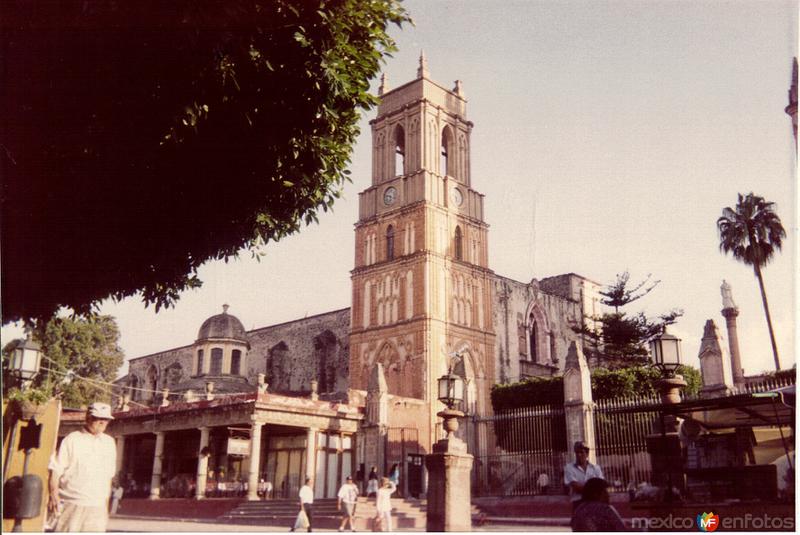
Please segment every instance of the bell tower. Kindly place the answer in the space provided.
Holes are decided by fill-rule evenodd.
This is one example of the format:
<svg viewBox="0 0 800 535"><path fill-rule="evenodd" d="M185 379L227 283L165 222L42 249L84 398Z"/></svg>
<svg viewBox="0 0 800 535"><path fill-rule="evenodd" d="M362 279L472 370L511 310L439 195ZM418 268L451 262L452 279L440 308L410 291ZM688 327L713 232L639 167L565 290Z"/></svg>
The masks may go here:
<svg viewBox="0 0 800 535"><path fill-rule="evenodd" d="M489 390L494 380L494 340L491 297L493 273L487 266L487 225L484 221L483 195L472 189L470 170L470 136L473 125L466 117L466 101L460 80L449 90L430 80L426 60L422 54L416 79L390 91L385 76L378 91L382 99L371 125L373 149L371 185L359 194L359 219L356 225L355 267L351 273L353 288L350 345L350 387L366 390L371 371L379 362L383 366L389 395L406 397L424 417L413 420L424 448L439 438L436 434L437 414L443 407L437 399L436 380L446 373L450 356L457 351L463 358L453 369L466 379L464 409L470 412L489 410Z"/></svg>

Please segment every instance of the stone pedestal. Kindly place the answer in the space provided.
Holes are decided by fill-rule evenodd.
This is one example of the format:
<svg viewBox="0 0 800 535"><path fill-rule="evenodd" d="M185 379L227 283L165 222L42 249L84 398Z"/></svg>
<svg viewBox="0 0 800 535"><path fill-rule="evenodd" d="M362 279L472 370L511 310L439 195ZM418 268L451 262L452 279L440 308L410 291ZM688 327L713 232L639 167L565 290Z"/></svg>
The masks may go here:
<svg viewBox="0 0 800 535"><path fill-rule="evenodd" d="M427 521L426 530L430 532L456 531L461 532L471 531L471 470L473 462L473 456L467 453L467 448L464 442L453 435L453 431L448 430L448 437L435 443L433 447L433 453L426 456L426 466L428 473L427 500ZM447 420L444 426L447 430Z"/></svg>

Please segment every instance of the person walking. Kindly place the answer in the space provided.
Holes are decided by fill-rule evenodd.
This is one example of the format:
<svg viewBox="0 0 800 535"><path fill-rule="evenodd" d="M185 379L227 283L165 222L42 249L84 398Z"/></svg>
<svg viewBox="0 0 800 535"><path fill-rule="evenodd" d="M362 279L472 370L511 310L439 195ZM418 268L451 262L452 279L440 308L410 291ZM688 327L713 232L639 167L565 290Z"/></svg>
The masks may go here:
<svg viewBox="0 0 800 535"><path fill-rule="evenodd" d="M375 496L379 487L378 484L378 479L377 468L373 465L368 476L367 495L369 497Z"/></svg>
<svg viewBox="0 0 800 535"><path fill-rule="evenodd" d="M380 488L377 490L376 499L376 509L377 513L376 520L380 526L380 531L393 531L391 513L392 508L391 503L391 496L396 490L396 486L388 477L382 477Z"/></svg>
<svg viewBox="0 0 800 535"><path fill-rule="evenodd" d="M396 463L392 465L389 474L389 479L396 485L394 486L399 486L400 472L399 465Z"/></svg>
<svg viewBox="0 0 800 535"><path fill-rule="evenodd" d="M337 495L337 509L342 512L342 521L338 529L340 532L344 531L345 525L349 522L351 531L355 532L354 518L357 500L359 493L357 486L353 482L353 478L348 476L345 483L340 488Z"/></svg>
<svg viewBox="0 0 800 535"><path fill-rule="evenodd" d="M96 402L90 405L87 411L83 428L70 434L65 437L50 467L48 510L56 515L59 508L59 501L63 501L63 508L55 526L56 532L106 532L108 520L108 503L111 492L111 482L116 470L116 447L114 439L105 433L107 426L113 418L109 404Z"/></svg>
<svg viewBox="0 0 800 535"><path fill-rule="evenodd" d="M299 491L300 511L304 512L308 521L307 531L311 533L313 524L313 510L314 494L312 486L313 481L311 477L307 477L304 484ZM289 531L295 531L294 527Z"/></svg>
<svg viewBox="0 0 800 535"><path fill-rule="evenodd" d="M123 486L115 481L112 486L111 501L111 507L110 514L115 516L118 511L124 492Z"/></svg>
<svg viewBox="0 0 800 535"><path fill-rule="evenodd" d="M602 478L590 478L583 486L581 501L573 513L571 524L572 530L579 532L591 531L610 532L626 530L624 522L614 507L609 504L608 483Z"/></svg>
<svg viewBox="0 0 800 535"><path fill-rule="evenodd" d="M564 473L564 483L569 489L574 513L582 497L582 493L584 485L589 479L594 478L605 479L601 467L589 462L588 457L590 449L583 441L577 441L574 445L574 450L576 461L565 466Z"/></svg>

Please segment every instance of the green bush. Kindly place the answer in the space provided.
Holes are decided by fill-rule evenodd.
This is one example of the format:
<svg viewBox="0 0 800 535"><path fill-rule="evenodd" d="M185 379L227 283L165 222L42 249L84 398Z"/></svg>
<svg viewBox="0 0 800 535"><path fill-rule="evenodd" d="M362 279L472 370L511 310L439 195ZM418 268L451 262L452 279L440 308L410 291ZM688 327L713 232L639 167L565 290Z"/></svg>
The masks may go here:
<svg viewBox="0 0 800 535"><path fill-rule="evenodd" d="M591 372L592 397L596 401L610 399L620 399L655 395L657 391L656 384L662 374L652 366L632 366L612 370L598 368ZM563 376L546 378L530 378L516 383L493 386L491 393L491 400L494 411L498 412L517 408L537 406L564 406L563 389ZM683 376L687 383L684 394L693 395L697 393L703 384L699 371L689 366L683 365L676 371Z"/></svg>

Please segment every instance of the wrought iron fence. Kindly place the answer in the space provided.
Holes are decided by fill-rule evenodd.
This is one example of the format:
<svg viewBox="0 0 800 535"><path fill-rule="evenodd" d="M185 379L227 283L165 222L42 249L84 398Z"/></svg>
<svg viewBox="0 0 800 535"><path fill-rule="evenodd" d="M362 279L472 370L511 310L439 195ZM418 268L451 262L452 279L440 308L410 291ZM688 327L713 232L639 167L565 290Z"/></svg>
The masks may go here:
<svg viewBox="0 0 800 535"><path fill-rule="evenodd" d="M660 414L655 408L661 404L658 396L624 399L614 399L597 401L594 413L596 449L596 462L602 469L611 491L628 491L634 489L640 483L650 481L652 472L650 457L647 451L646 437L653 433L654 425Z"/></svg>
<svg viewBox="0 0 800 535"><path fill-rule="evenodd" d="M494 415L476 416L465 421L464 437L475 456L472 478L473 493L477 495L528 495L542 493L559 493L563 491L563 470L566 460L566 427L563 407L542 406L505 411Z"/></svg>

